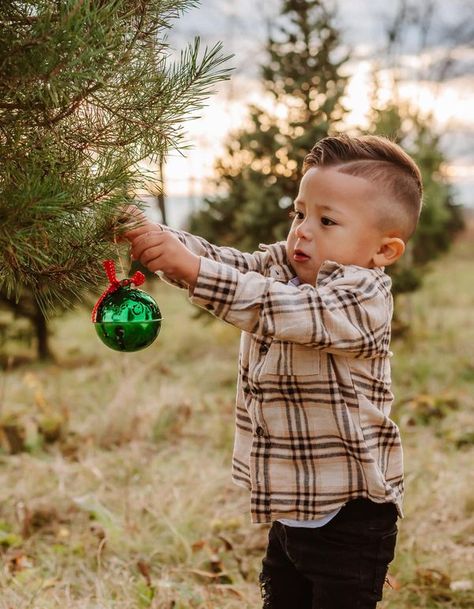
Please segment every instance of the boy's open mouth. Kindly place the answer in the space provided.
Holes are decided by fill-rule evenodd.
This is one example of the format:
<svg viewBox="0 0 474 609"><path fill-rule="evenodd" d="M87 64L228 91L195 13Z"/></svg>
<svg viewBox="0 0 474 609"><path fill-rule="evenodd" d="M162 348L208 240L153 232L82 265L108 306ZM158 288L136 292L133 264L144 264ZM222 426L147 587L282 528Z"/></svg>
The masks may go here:
<svg viewBox="0 0 474 609"><path fill-rule="evenodd" d="M309 256L302 251L303 250L296 249L294 252L293 257L295 261L299 262L303 262L310 259L310 256Z"/></svg>

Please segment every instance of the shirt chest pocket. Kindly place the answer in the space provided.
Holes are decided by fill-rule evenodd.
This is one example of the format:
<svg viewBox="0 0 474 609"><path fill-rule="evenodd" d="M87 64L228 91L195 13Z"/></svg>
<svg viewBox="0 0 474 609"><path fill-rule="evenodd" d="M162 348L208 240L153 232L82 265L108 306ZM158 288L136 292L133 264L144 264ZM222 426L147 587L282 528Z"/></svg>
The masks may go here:
<svg viewBox="0 0 474 609"><path fill-rule="evenodd" d="M316 375L320 375L321 363L321 354L319 350L307 346L289 342L277 341L273 341L266 352L265 348L261 357L265 357L260 370L260 376L291 375L297 376Z"/></svg>

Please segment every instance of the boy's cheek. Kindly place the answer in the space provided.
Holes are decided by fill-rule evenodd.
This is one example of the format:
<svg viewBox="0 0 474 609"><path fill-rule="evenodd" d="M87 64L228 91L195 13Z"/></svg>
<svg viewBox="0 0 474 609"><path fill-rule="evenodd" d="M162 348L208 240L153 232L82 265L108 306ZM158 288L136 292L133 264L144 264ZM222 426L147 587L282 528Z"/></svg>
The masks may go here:
<svg viewBox="0 0 474 609"><path fill-rule="evenodd" d="M291 253L294 249L295 241L294 236L290 233L287 238L286 243L286 252L289 259L290 259L291 255Z"/></svg>

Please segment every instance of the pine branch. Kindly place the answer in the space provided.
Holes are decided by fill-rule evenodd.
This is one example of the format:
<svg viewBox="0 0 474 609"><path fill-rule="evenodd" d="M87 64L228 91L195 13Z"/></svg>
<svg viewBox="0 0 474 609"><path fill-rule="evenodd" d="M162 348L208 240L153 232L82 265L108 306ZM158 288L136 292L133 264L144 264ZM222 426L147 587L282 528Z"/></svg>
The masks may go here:
<svg viewBox="0 0 474 609"><path fill-rule="evenodd" d="M67 0L59 3L52 0L34 0L28 4L8 0L0 18L0 155L3 160L0 171L0 293L16 300L23 289L31 290L44 308L75 301L102 280L101 261L116 254L111 238L118 208L135 199L134 192L147 176L136 164L144 158L165 155L171 146L181 145L184 132L182 124L203 104L213 85L229 75L220 44L201 53L198 39L186 48L178 62L172 63L166 36L172 22L186 9L198 4L192 0Z"/></svg>

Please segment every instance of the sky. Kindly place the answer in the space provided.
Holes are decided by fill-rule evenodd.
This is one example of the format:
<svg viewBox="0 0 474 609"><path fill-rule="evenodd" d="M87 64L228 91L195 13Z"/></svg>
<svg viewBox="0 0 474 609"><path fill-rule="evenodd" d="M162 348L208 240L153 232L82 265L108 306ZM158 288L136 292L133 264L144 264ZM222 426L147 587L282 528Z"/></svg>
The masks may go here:
<svg viewBox="0 0 474 609"><path fill-rule="evenodd" d="M178 51L198 35L204 44L211 46L219 41L223 43L223 53L235 55L229 63L234 69L230 81L219 84L196 119L186 123L185 130L191 149L181 154L172 152L168 158L165 173L167 194L198 198L211 190L210 180L215 161L222 152L226 137L244 122L249 102L263 103L258 76L259 65L266 59L263 47L268 30L275 27L280 0L202 0L200 6L189 11L176 22L170 34L170 45ZM446 31L455 27L461 15L469 16L474 10L474 0L452 0L448 3L435 0L411 0L419 10L426 10L425 21L430 24L427 53L419 54L419 37L407 28L397 54L397 63L402 65L400 95L426 112L432 110L437 130L442 135L441 144L449 160L445 171L455 186L459 202L474 207L474 76L474 49L472 44L454 45L445 38ZM372 0L335 0L337 11L337 24L343 34L343 40L350 52L350 61L345 65L350 78L345 105L351 108L346 127L364 125L369 107L369 91L372 65L385 40L385 29L398 3ZM423 76L423 66L446 55L447 45L456 61L453 77L440 85ZM391 69L381 71L382 82L388 83L381 95L390 98ZM427 10L428 5L434 3L435 9Z"/></svg>

